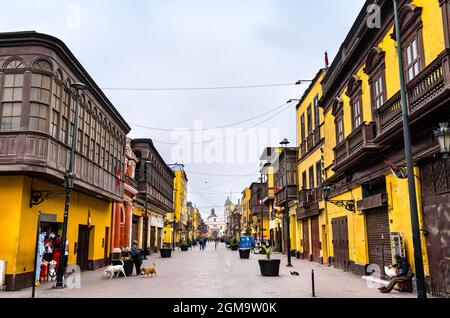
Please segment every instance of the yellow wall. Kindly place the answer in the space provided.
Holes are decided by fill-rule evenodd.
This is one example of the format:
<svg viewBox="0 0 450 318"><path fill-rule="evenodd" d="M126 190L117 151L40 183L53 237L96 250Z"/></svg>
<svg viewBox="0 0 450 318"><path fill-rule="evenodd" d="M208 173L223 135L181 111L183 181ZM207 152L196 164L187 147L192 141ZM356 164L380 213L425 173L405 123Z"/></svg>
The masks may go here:
<svg viewBox="0 0 450 318"><path fill-rule="evenodd" d="M365 219L364 215L361 211L351 212L348 211L343 208L327 202L328 224L328 232L329 232L327 244L329 248L328 252L330 256L334 256L332 241L333 237L331 221L335 218L347 216L348 226L349 254L349 258L350 260L360 264L367 264L369 260L368 259ZM349 191L329 199L332 200L355 200L355 202L362 199L362 188L359 186Z"/></svg>
<svg viewBox="0 0 450 318"><path fill-rule="evenodd" d="M0 223L7 232L0 254L0 259L7 259L7 274L31 272L34 270L34 256L37 225L37 216L39 212L57 215L57 222L62 223L64 210L65 194L53 199L46 200L37 206L29 207L31 183L31 178L21 176L7 177L1 176L0 181L0 205L2 209L0 216ZM103 238L109 247L109 238L105 238L105 227L110 228L112 204L78 192L72 192L67 234L69 242L69 264L76 264L76 255L74 251L74 243L78 241L78 225L88 225L88 209L90 212L92 229L90 243L89 260L99 260L104 258ZM64 191L64 188L34 178L33 188L37 190L53 190Z"/></svg>
<svg viewBox="0 0 450 318"><path fill-rule="evenodd" d="M414 269L414 257L410 211L408 185L407 179L399 179L391 173L386 175L386 184L388 195L388 208L390 221L390 232L399 232L403 234L407 258L413 269ZM422 205L420 183L416 177L416 192L419 215L419 220L420 228L423 228ZM427 251L426 242L426 238L421 232L422 251L425 273L429 274ZM419 170L416 166L414 175L419 175Z"/></svg>

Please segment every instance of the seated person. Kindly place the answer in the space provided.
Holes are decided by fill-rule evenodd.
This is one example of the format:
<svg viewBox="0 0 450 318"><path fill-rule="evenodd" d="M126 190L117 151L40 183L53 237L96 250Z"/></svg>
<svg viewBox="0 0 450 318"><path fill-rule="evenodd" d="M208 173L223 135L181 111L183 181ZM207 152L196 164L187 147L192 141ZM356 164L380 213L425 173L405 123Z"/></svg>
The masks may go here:
<svg viewBox="0 0 450 318"><path fill-rule="evenodd" d="M389 283L386 287L382 286L384 287L379 288L380 292L385 293L390 293L394 287L397 283L405 281L409 281L411 279L412 275L411 269L409 264L406 260L406 258L404 258L399 255L395 255L395 258L396 264L389 266L389 268L396 268L398 272L397 275L392 277Z"/></svg>

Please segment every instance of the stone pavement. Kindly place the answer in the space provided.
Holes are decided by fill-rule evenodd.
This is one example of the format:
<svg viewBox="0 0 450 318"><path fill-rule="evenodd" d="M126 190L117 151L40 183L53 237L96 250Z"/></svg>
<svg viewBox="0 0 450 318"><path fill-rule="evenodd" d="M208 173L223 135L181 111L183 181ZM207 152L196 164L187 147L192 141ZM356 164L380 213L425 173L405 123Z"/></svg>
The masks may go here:
<svg viewBox="0 0 450 318"><path fill-rule="evenodd" d="M157 254L151 255L145 264L156 263L157 276L153 278L145 278L138 276L123 278L106 279L102 278L102 270L83 272L81 276L81 288L58 290L51 289L53 282L49 282L36 289L36 297L43 298L65 297L72 298L86 297L91 298L125 297L138 298L151 298L155 297L164 298L311 298L311 270L315 271L316 297L331 298L397 298L414 297L416 295L394 291L390 294L380 294L375 286L369 287L367 281L356 275L326 266L302 260L292 258L293 268L286 268L286 255L274 254L271 258L281 258L280 277L261 277L257 260L266 256L251 253L249 260L241 260L237 251L226 250L223 243L219 243L216 251L213 243L208 243L206 250L200 251L198 246L187 252L176 251L172 253L172 258L163 259ZM0 292L0 298L31 297L31 288L15 292ZM289 275L291 270L299 272L299 276Z"/></svg>

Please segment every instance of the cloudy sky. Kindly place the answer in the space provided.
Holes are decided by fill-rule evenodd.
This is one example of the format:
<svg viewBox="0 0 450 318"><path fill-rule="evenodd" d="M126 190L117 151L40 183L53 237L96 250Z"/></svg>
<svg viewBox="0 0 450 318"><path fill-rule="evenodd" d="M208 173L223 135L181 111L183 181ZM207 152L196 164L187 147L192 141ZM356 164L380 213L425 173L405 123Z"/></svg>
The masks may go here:
<svg viewBox="0 0 450 318"><path fill-rule="evenodd" d="M112 90L107 88L203 88L275 84L291 84L300 79L311 79L324 64L324 52L328 50L331 62L363 4L364 0L188 0L137 0L133 1L105 0L73 1L51 0L3 0L1 7L4 14L0 20L0 31L33 30L55 36L64 41L132 127L131 137L151 137L167 163L184 163L189 177L189 199L195 203L206 218L213 206L221 216L224 202L229 194L236 203L243 189L259 177L259 157L265 146L274 146L285 136L296 145L295 105L283 106L288 99L299 97L307 87L307 83L300 86L288 85L261 88L164 90ZM204 130L230 125L228 128Z"/></svg>

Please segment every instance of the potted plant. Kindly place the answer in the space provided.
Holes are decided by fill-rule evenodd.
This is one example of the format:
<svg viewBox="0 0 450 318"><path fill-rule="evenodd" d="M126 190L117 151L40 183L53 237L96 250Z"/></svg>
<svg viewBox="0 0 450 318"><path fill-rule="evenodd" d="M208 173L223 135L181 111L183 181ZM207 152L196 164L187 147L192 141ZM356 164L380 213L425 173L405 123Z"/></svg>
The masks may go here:
<svg viewBox="0 0 450 318"><path fill-rule="evenodd" d="M249 259L250 254L250 250L252 249L248 248L239 248L239 254L241 259Z"/></svg>
<svg viewBox="0 0 450 318"><path fill-rule="evenodd" d="M266 247L263 243L262 248L265 253L267 258L258 260L260 268L261 274L263 276L279 276L280 259L272 259L270 258L271 254L273 251L273 247Z"/></svg>
<svg viewBox="0 0 450 318"><path fill-rule="evenodd" d="M233 237L230 241L230 247L232 251L235 251L239 249L239 240L235 237Z"/></svg>
<svg viewBox="0 0 450 318"><path fill-rule="evenodd" d="M180 245L181 252L182 251L188 251L189 247L189 245L186 241L182 241Z"/></svg>
<svg viewBox="0 0 450 318"><path fill-rule="evenodd" d="M160 252L161 258L170 258L171 256L172 249L170 245L166 244L160 249Z"/></svg>

